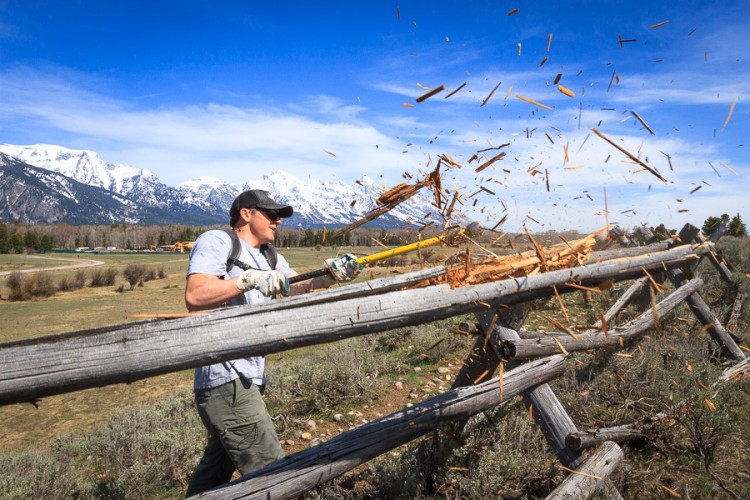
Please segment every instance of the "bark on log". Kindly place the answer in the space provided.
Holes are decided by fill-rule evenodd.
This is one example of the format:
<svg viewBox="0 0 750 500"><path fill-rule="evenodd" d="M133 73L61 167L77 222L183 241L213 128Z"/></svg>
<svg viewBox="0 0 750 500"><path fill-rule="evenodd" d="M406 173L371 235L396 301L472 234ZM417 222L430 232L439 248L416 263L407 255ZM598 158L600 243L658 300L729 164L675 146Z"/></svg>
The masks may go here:
<svg viewBox="0 0 750 500"><path fill-rule="evenodd" d="M172 320L126 324L0 345L0 404L31 401L45 396L116 383L129 382L157 375L248 356L262 355L439 320L501 304L515 304L552 293L553 283L560 290L565 289L564 283L574 281L584 284L600 281L605 277L616 280L631 279L646 269L678 266L694 259L705 249L701 247L683 246L671 250L620 261L603 263L455 289L444 285L410 290L402 290L323 303L313 293L308 299L284 300L264 306L236 307L210 314Z"/></svg>
<svg viewBox="0 0 750 500"><path fill-rule="evenodd" d="M269 498L280 499L292 498L309 490L319 484L332 479L377 456L432 431L437 425L464 418L499 404L499 380L496 378L475 386L455 389L411 407L374 421L342 434L320 445L286 457L282 460L245 476L226 486L203 494L194 498L229 499L265 499ZM538 384L561 376L564 372L564 359L560 356L554 356L537 362L527 364L505 374L503 378L503 393L505 401Z"/></svg>
<svg viewBox="0 0 750 500"><path fill-rule="evenodd" d="M546 497L547 500L580 499L589 498L604 486L605 480L621 462L624 455L621 448L614 442L607 442L584 460L575 473L571 473L551 494Z"/></svg>
<svg viewBox="0 0 750 500"><path fill-rule="evenodd" d="M644 431L631 425L624 425L615 427L595 429L575 432L568 435L565 441L567 446L572 449L578 451L594 447L607 441L618 442L629 441L644 438Z"/></svg>
<svg viewBox="0 0 750 500"><path fill-rule="evenodd" d="M649 309L627 325L619 328L610 330L606 335L601 330L588 330L582 333L578 339L569 336L552 338L520 339L507 340L500 343L498 347L503 357L507 359L520 360L543 356L547 356L561 352L561 345L566 351L571 352L625 345L632 342L654 325L654 309ZM656 305L657 316L661 318L695 292L703 285L702 279L697 278L687 283Z"/></svg>

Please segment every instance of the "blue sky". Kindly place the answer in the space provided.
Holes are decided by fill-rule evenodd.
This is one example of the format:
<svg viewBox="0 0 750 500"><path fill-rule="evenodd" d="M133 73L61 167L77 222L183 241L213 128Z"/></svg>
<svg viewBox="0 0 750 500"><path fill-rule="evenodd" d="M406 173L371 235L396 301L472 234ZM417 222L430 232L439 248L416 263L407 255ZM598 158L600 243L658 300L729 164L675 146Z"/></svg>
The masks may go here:
<svg viewBox="0 0 750 500"><path fill-rule="evenodd" d="M463 202L467 217L491 224L508 214L507 230L594 229L604 225L605 189L609 221L628 226L665 223L677 229L686 222L701 225L707 216L739 213L750 221L750 190L748 153L750 69L745 38L750 29L750 3L743 1L711 2L580 1L558 2L498 1L303 2L201 1L0 1L0 143L23 145L43 143L97 151L105 160L150 169L170 186L204 175L240 184L279 169L298 177L352 183L366 174L389 187L403 180L404 171L416 177L433 168L439 155L448 155L463 167L443 169L444 186L469 196L483 186L488 189ZM664 183L590 130L594 127L662 175ZM477 174L476 167L502 150L508 155ZM418 104L415 99L442 84L446 90ZM554 83L556 75L573 96L564 95ZM517 94L552 108L546 109L518 98ZM444 98L465 82L460 92ZM652 135L632 112L650 127Z"/></svg>

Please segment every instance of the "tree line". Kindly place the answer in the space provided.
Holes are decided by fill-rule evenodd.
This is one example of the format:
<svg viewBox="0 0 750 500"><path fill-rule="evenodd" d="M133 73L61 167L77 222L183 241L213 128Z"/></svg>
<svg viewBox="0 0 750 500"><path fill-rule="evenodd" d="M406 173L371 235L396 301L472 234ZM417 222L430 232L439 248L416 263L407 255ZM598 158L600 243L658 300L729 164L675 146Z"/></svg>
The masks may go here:
<svg viewBox="0 0 750 500"><path fill-rule="evenodd" d="M186 242L193 241L202 233L211 229L222 229L226 226L197 227L176 225L160 226L146 226L123 224L74 226L66 224L44 224L4 223L0 222L0 253L21 253L31 251L74 250L80 248L113 248L126 251L150 250L160 246L172 245L176 242ZM334 240L330 238L331 229L302 229L281 227L277 232L275 244L279 248L298 247L314 247L328 245L367 246L408 244L423 238L433 236L439 232L435 230L419 231L415 228L389 230L377 228L358 228Z"/></svg>
<svg viewBox="0 0 750 500"><path fill-rule="evenodd" d="M194 241L199 235L210 229L220 229L226 226L197 227L177 225L159 226L145 226L116 223L108 225L85 225L5 223L0 222L0 253L20 253L33 251L72 250L83 247L93 249L102 247L128 251L148 250L178 242ZM423 229L407 225L404 229L357 228L334 240L329 237L331 232L327 229L303 229L282 227L277 231L275 244L278 248L332 246L340 245L366 247L385 245L393 246L409 244L442 233L436 229ZM726 214L708 217L702 226L703 232L709 235L722 226L727 236L747 236L747 228L738 212L733 218ZM560 235L567 239L578 237L577 231L547 231L536 235L539 241L551 240ZM499 231L485 231L483 235L474 239L479 243L491 245L499 239Z"/></svg>

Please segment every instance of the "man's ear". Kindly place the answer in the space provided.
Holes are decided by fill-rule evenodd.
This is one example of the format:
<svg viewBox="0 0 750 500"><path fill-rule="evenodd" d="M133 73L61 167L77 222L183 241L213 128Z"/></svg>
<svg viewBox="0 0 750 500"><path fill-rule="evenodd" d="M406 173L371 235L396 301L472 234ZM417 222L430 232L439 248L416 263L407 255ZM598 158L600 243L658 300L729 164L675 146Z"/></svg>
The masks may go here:
<svg viewBox="0 0 750 500"><path fill-rule="evenodd" d="M253 209L246 208L242 208L240 211L240 217L243 221L248 222L249 222L252 215L252 211Z"/></svg>

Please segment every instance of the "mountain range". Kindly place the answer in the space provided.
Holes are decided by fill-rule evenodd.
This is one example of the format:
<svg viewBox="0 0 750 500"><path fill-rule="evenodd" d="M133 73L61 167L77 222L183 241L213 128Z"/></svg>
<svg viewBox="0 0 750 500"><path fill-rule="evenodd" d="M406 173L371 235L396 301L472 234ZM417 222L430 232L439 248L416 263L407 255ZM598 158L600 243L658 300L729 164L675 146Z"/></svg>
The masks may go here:
<svg viewBox="0 0 750 500"><path fill-rule="evenodd" d="M246 189L265 189L276 201L294 206L294 216L284 221L285 227L312 228L324 226L335 227L349 224L359 219L377 207L375 201L385 189L366 177L353 185L310 178L304 181L278 170L255 180L249 180L242 185L233 184L211 177L200 177L172 187L162 183L156 174L147 169L107 162L94 151L68 149L60 146L46 145L19 146L3 144L0 148L0 221L36 223L101 224L123 223L149 225L177 224L198 226L228 223L228 209L236 196ZM369 224L387 228L401 227L408 221L423 221L432 208L427 198L418 194Z"/></svg>

